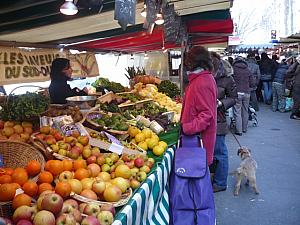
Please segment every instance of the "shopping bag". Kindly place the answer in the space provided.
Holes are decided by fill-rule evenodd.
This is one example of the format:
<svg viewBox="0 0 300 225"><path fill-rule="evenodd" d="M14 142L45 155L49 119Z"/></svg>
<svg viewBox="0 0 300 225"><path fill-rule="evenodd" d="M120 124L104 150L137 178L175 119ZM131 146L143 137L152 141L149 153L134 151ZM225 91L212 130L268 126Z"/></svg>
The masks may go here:
<svg viewBox="0 0 300 225"><path fill-rule="evenodd" d="M210 177L210 173L208 168L206 156L206 151L203 146L201 137L197 136L198 135L190 136L182 135L180 139L181 146L175 151L175 155L174 164L171 171L170 180L170 193L169 197L170 203L170 225L211 225L215 224L215 212L214 199Z"/></svg>

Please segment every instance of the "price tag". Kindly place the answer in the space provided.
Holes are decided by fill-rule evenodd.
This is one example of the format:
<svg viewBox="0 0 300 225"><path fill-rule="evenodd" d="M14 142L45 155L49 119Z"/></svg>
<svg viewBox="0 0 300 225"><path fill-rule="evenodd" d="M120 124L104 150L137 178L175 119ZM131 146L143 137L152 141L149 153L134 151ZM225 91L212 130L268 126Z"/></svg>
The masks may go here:
<svg viewBox="0 0 300 225"><path fill-rule="evenodd" d="M109 151L116 153L119 155L121 155L123 151L123 146L113 143L112 143L109 148Z"/></svg>

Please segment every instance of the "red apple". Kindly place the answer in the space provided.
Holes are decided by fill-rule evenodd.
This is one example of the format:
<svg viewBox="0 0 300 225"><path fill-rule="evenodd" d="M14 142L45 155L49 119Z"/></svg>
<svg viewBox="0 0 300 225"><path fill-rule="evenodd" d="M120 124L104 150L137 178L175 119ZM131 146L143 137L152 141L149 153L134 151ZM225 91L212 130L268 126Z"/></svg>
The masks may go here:
<svg viewBox="0 0 300 225"><path fill-rule="evenodd" d="M100 210L101 211L110 211L114 216L115 214L115 207L111 204L103 204L105 205L101 205Z"/></svg>
<svg viewBox="0 0 300 225"><path fill-rule="evenodd" d="M74 217L77 222L80 223L82 219L82 216L79 210L78 209L74 209L72 213L71 213Z"/></svg>
<svg viewBox="0 0 300 225"><path fill-rule="evenodd" d="M101 166L104 164L105 164L105 159L104 155L101 155L97 157L97 164Z"/></svg>
<svg viewBox="0 0 300 225"><path fill-rule="evenodd" d="M143 171L146 173L149 173L150 172L150 168L147 166L145 165L143 166L138 170Z"/></svg>
<svg viewBox="0 0 300 225"><path fill-rule="evenodd" d="M42 201L42 209L47 210L55 214L57 214L62 210L63 204L63 200L61 196L55 193L51 193L53 194L49 194L45 195L43 200Z"/></svg>
<svg viewBox="0 0 300 225"><path fill-rule="evenodd" d="M101 155L100 149L97 147L93 147L91 151L92 155L97 157Z"/></svg>
<svg viewBox="0 0 300 225"><path fill-rule="evenodd" d="M91 216L98 216L96 215L100 212L100 208L99 205L91 203L90 203L86 205L84 209L83 213Z"/></svg>
<svg viewBox="0 0 300 225"><path fill-rule="evenodd" d="M101 211L97 216L97 218L100 224L103 225L111 225L113 222L114 218L113 214L109 211Z"/></svg>
<svg viewBox="0 0 300 225"><path fill-rule="evenodd" d="M93 155L91 156L88 158L87 158L86 162L87 160L87 164L91 164L96 163L97 159L97 157Z"/></svg>
<svg viewBox="0 0 300 225"><path fill-rule="evenodd" d="M36 206L37 204L37 209L40 210L42 210L42 200L43 200L45 195L48 194L55 193L53 191L47 190L43 192L39 195L38 201L37 199L37 203Z"/></svg>
<svg viewBox="0 0 300 225"><path fill-rule="evenodd" d="M82 153L81 149L77 146L73 146L69 152L68 153L68 157L72 158L73 159L78 159L78 158L81 154Z"/></svg>
<svg viewBox="0 0 300 225"><path fill-rule="evenodd" d="M149 167L151 169L153 166L155 164L150 161L148 159L144 164L144 165Z"/></svg>
<svg viewBox="0 0 300 225"><path fill-rule="evenodd" d="M92 178L93 177L95 177L100 173L101 169L99 165L94 163L91 164L90 163L87 167L89 171L90 170Z"/></svg>
<svg viewBox="0 0 300 225"><path fill-rule="evenodd" d="M148 160L146 160L152 162L153 165L155 162L154 158L148 158Z"/></svg>
<svg viewBox="0 0 300 225"><path fill-rule="evenodd" d="M56 139L51 135L47 135L44 140L46 140L44 141L48 144L47 145L51 146L49 145L56 144Z"/></svg>
<svg viewBox="0 0 300 225"><path fill-rule="evenodd" d="M55 225L55 217L51 212L44 210L40 211L35 215L33 222L34 225Z"/></svg>
<svg viewBox="0 0 300 225"><path fill-rule="evenodd" d="M85 146L89 143L89 138L86 136L79 136L77 139L78 142Z"/></svg>
<svg viewBox="0 0 300 225"><path fill-rule="evenodd" d="M76 224L76 221L73 215L69 214L61 214L56 220L56 225L72 225Z"/></svg>
<svg viewBox="0 0 300 225"><path fill-rule="evenodd" d="M144 164L144 160L142 158L138 157L134 160L134 165L139 168L143 166Z"/></svg>
<svg viewBox="0 0 300 225"><path fill-rule="evenodd" d="M75 146L76 142L77 144L77 139L71 136L68 136L64 137L64 139L65 143L69 143L71 146Z"/></svg>
<svg viewBox="0 0 300 225"><path fill-rule="evenodd" d="M125 164L126 165L131 169L134 167L134 161L128 161L130 162L126 161Z"/></svg>
<svg viewBox="0 0 300 225"><path fill-rule="evenodd" d="M32 225L31 221L22 219L23 220L21 220L15 225Z"/></svg>
<svg viewBox="0 0 300 225"><path fill-rule="evenodd" d="M63 205L71 205L74 209L78 209L79 207L78 202L76 200L72 199L67 199L69 200L64 201Z"/></svg>
<svg viewBox="0 0 300 225"><path fill-rule="evenodd" d="M53 135L57 142L58 141L63 140L63 137L59 132L55 132Z"/></svg>
<svg viewBox="0 0 300 225"><path fill-rule="evenodd" d="M84 218L81 223L81 225L101 225L96 217L92 216L87 216L89 217Z"/></svg>
<svg viewBox="0 0 300 225"><path fill-rule="evenodd" d="M79 206L79 210L82 214L85 207L87 204L88 203L81 203Z"/></svg>
<svg viewBox="0 0 300 225"><path fill-rule="evenodd" d="M128 162L132 160L131 159L128 154L123 154L121 158L124 162Z"/></svg>
<svg viewBox="0 0 300 225"><path fill-rule="evenodd" d="M16 223L22 219L28 220L30 221L32 220L32 216L33 216L35 212L34 208L27 206L24 205L19 207L14 211L13 218L14 223Z"/></svg>

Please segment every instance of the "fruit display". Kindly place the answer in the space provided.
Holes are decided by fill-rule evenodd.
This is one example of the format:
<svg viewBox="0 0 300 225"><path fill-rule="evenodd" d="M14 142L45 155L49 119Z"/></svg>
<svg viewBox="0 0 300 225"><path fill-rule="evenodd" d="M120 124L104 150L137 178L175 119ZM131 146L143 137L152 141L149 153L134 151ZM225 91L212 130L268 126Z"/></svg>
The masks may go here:
<svg viewBox="0 0 300 225"><path fill-rule="evenodd" d="M163 80L158 86L157 84L158 91L165 94L171 98L173 98L180 95L180 90L176 84L171 82L172 81L167 80Z"/></svg>
<svg viewBox="0 0 300 225"><path fill-rule="evenodd" d="M73 117L74 122L78 122L82 120L83 118L83 116L81 112L80 113L80 108L77 106L73 106L63 105L59 106L55 105L50 105L48 109L45 113L42 114L43 116L54 117L65 115L69 115Z"/></svg>
<svg viewBox="0 0 300 225"><path fill-rule="evenodd" d="M30 122L25 122L27 121L22 122L14 121L6 121L0 120L0 140L13 140L17 141L28 142L33 131L33 124Z"/></svg>
<svg viewBox="0 0 300 225"><path fill-rule="evenodd" d="M30 120L34 118L38 118L42 112L45 112L48 108L50 101L48 97L35 93L31 93L27 92L26 94L20 95L13 95L9 96L7 101L3 104L1 109L0 112L0 117L3 121L4 120L23 121Z"/></svg>
<svg viewBox="0 0 300 225"><path fill-rule="evenodd" d="M128 130L128 126L126 122L126 118L120 114L112 114L112 115L96 113L92 113L87 116L87 119L92 121L94 122L101 127L102 127L109 130L109 129L121 131L126 131Z"/></svg>

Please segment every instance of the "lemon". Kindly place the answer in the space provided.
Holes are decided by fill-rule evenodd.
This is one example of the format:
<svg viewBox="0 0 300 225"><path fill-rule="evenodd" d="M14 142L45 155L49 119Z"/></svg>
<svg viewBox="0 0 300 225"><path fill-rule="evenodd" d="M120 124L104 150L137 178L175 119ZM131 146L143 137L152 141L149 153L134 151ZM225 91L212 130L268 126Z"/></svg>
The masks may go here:
<svg viewBox="0 0 300 225"><path fill-rule="evenodd" d="M144 141L141 142L137 145L144 150L147 151L148 149L147 143Z"/></svg>
<svg viewBox="0 0 300 225"><path fill-rule="evenodd" d="M134 127L131 127L128 131L128 132L131 137L135 137L137 134L141 132L138 128Z"/></svg>
<svg viewBox="0 0 300 225"><path fill-rule="evenodd" d="M164 153L164 149L163 146L159 145L156 145L153 149L153 153L158 156L162 155Z"/></svg>
<svg viewBox="0 0 300 225"><path fill-rule="evenodd" d="M138 133L135 137L136 144L137 143L139 143L145 140L145 135L142 133Z"/></svg>
<svg viewBox="0 0 300 225"><path fill-rule="evenodd" d="M156 134L152 133L152 137L150 138L155 138L158 142L159 140L159 138Z"/></svg>
<svg viewBox="0 0 300 225"><path fill-rule="evenodd" d="M163 146L164 149L168 147L166 146L168 146L166 142L162 141L158 141L160 142L158 144L162 146Z"/></svg>
<svg viewBox="0 0 300 225"><path fill-rule="evenodd" d="M148 148L152 149L157 145L158 145L159 142L158 141L156 138L151 138L147 141L146 142L148 146Z"/></svg>
<svg viewBox="0 0 300 225"><path fill-rule="evenodd" d="M142 131L142 132L145 136L146 140L148 138L151 138L152 134L152 131L150 129L146 128L145 127Z"/></svg>

